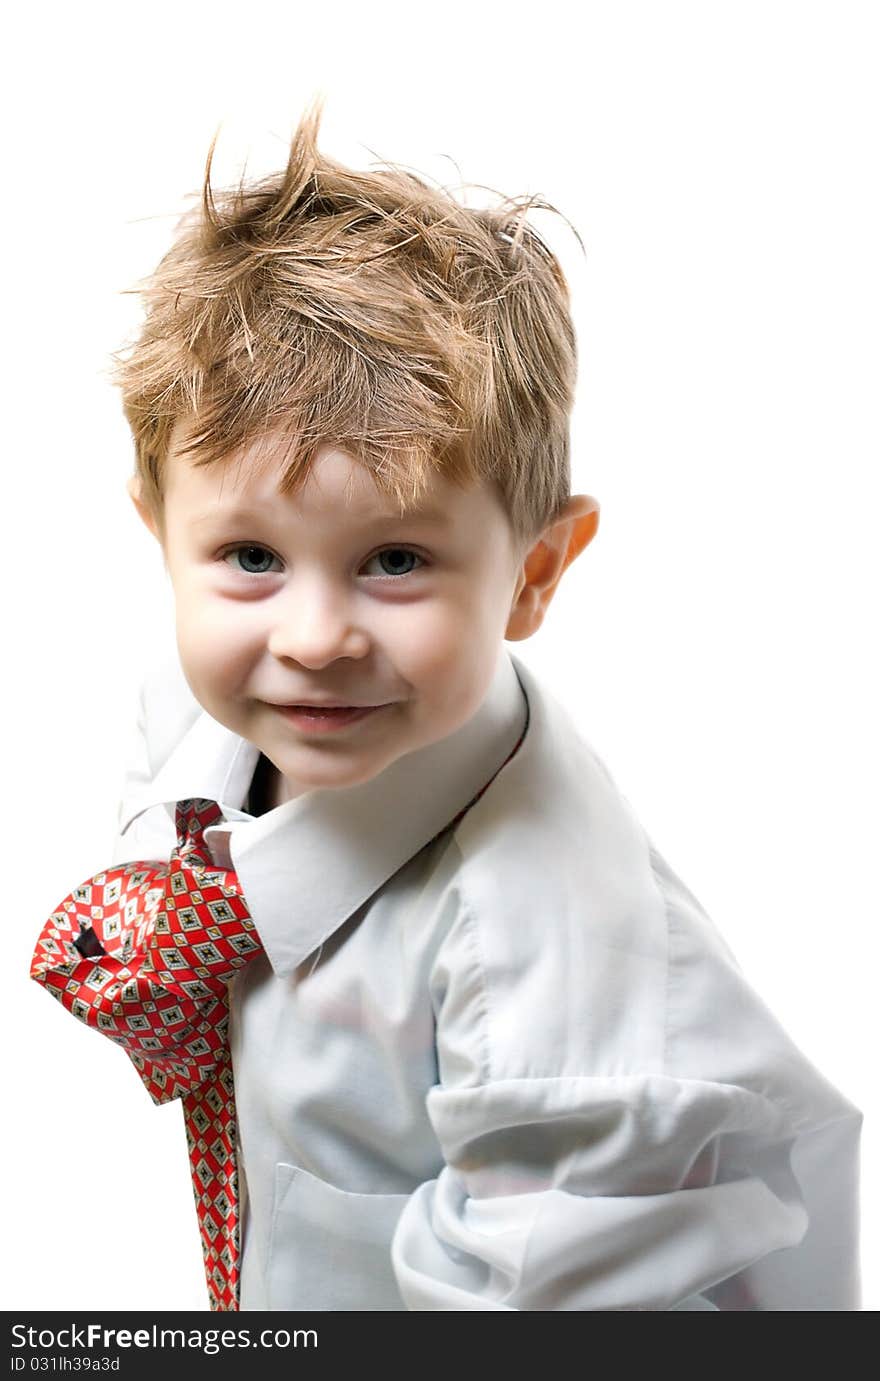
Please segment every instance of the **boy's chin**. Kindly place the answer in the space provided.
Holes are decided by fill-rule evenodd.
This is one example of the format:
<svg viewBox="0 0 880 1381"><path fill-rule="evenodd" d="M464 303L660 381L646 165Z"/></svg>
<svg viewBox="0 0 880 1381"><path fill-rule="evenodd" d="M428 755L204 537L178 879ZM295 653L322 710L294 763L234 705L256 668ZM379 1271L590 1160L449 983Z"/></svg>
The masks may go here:
<svg viewBox="0 0 880 1381"><path fill-rule="evenodd" d="M283 799L290 799L305 792L322 789L340 790L361 785L379 776L401 753L365 753L361 755L354 753L347 757L343 754L336 755L306 747L301 752L276 755L273 760L283 779L279 785Z"/></svg>

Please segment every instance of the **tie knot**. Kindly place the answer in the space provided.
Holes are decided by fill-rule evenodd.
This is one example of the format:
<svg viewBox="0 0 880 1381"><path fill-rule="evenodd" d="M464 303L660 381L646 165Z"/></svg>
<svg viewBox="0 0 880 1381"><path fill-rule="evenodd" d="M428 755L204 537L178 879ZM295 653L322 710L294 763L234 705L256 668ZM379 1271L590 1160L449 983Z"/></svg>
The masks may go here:
<svg viewBox="0 0 880 1381"><path fill-rule="evenodd" d="M177 802L175 819L178 841L178 853L190 857L195 856L196 860L211 864L210 854L204 840L204 832L209 826L223 821L224 817L217 803L209 799L195 798L188 798Z"/></svg>

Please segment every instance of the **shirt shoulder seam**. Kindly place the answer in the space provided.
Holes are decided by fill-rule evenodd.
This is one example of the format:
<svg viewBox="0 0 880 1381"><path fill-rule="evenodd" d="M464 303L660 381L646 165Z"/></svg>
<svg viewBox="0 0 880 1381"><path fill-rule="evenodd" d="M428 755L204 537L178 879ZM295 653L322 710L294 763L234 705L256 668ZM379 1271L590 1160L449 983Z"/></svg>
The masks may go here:
<svg viewBox="0 0 880 1381"><path fill-rule="evenodd" d="M451 830L451 844L455 847L457 856L455 885L459 896L459 924L462 931L467 937L472 952L478 995L474 1002L477 1016L478 1061L480 1083L493 1083L490 997L488 979L488 971L480 935L480 922L477 909L468 893L466 864L469 855L461 848L457 826ZM453 921L446 936L457 922Z"/></svg>

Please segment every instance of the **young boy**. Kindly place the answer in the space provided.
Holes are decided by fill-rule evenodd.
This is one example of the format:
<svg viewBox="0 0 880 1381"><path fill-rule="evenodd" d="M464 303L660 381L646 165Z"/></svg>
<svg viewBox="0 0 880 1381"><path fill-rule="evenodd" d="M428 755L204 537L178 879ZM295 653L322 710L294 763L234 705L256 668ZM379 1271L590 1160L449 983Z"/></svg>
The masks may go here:
<svg viewBox="0 0 880 1381"><path fill-rule="evenodd" d="M119 375L138 458L131 497L162 549L175 596L177 653L149 669L112 872L78 888L46 925L34 971L69 1007L127 1048L155 1098L183 1096L212 1307L248 1310L857 1310L856 1207L858 1113L797 1050L752 990L699 904L652 845L600 760L534 673L504 647L538 630L564 571L596 534L598 503L569 491L568 425L575 379L575 342L565 281L556 260L524 221L525 205L469 210L404 171L352 172L318 153L315 110L300 122L285 171L216 204L207 165L203 200L148 284L146 327ZM229 1104L237 1172L223 1181L224 1136L202 1129ZM197 960L187 958L186 926L198 930ZM210 976L230 941L222 985ZM197 1039L173 1045L176 1022Z"/></svg>

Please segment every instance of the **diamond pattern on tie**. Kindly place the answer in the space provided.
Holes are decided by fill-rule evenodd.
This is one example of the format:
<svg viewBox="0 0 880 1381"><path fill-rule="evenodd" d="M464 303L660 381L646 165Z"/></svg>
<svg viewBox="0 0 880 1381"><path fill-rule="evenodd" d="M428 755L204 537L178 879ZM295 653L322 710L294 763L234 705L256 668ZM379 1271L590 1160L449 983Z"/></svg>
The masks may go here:
<svg viewBox="0 0 880 1381"><path fill-rule="evenodd" d="M228 1041L228 982L262 947L233 869L215 869L203 839L204 830L224 817L214 801L190 799L179 802L176 811L178 843L168 863L129 863L96 875L64 897L43 928L32 962L31 975L77 1017L125 1049L155 1103L181 1099L211 1310L238 1310L240 1228L234 1088Z"/></svg>

